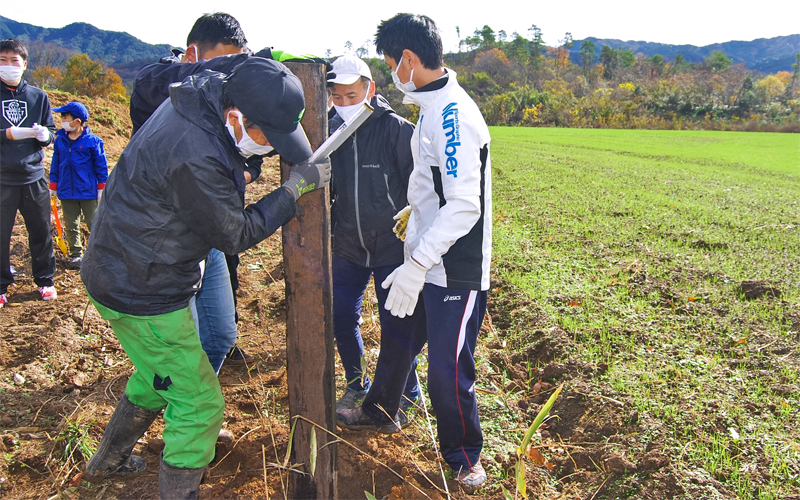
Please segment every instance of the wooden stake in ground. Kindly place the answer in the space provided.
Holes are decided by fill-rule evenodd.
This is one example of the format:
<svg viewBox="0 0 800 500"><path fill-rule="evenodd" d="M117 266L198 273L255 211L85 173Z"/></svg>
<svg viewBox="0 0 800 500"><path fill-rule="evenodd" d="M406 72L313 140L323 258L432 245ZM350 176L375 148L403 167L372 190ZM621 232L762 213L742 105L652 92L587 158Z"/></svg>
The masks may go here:
<svg viewBox="0 0 800 500"><path fill-rule="evenodd" d="M299 415L335 433L335 403L331 251L329 188L304 195L298 202L295 216L282 230L287 309L286 336L288 393L291 422ZM316 431L316 449L312 450L312 425L302 419L297 419L290 461L306 474L291 472L289 478L289 499L337 499L335 466L336 448L332 434ZM327 139L327 97L325 81L326 73L323 64L287 63L287 67L302 81L307 108L301 122L314 150ZM281 174L284 182L288 176L289 165L281 161ZM312 474L312 460L316 465Z"/></svg>

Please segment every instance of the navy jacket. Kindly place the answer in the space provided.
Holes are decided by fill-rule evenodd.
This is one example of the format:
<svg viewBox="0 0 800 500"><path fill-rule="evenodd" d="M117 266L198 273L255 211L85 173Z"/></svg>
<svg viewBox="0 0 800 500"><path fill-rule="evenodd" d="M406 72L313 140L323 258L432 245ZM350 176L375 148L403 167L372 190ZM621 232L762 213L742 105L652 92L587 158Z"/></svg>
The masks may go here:
<svg viewBox="0 0 800 500"><path fill-rule="evenodd" d="M409 177L413 169L413 159L409 142L415 128L412 124L395 113L383 96L377 95L370 102L375 111L331 156L332 176L331 180L333 253L355 264L367 267L379 267L402 264L404 260L403 242L397 238L393 231L395 223L393 216L407 205L407 193ZM343 123L342 118L335 114L329 121L329 128L332 132Z"/></svg>
<svg viewBox="0 0 800 500"><path fill-rule="evenodd" d="M44 169L42 163L44 156L43 148L52 143L55 129L49 99L45 91L29 85L23 79L14 91L0 80L0 100L2 104L2 115L0 115L0 183L7 185L22 185L36 182L44 176ZM6 129L13 127L32 127L35 122L50 129L51 133L47 141L41 142L34 138L18 140L6 139Z"/></svg>
<svg viewBox="0 0 800 500"><path fill-rule="evenodd" d="M81 200L96 199L98 190L104 188L108 177L108 167L102 139L91 133L88 127L84 127L82 133L74 142L70 141L65 130L57 130L49 177L51 190L56 190L59 199L76 199Z"/></svg>
<svg viewBox="0 0 800 500"><path fill-rule="evenodd" d="M221 97L224 73L206 72L190 77L181 84L170 87L170 100L164 103L131 139L111 174L92 226L92 233L81 267L81 276L90 295L99 303L120 313L145 316L163 314L185 308L196 291L201 275L201 264L213 247L230 255L240 253L266 238L291 219L295 211L295 199L287 189L279 188L252 205L245 207L243 203L245 161L224 125Z"/></svg>

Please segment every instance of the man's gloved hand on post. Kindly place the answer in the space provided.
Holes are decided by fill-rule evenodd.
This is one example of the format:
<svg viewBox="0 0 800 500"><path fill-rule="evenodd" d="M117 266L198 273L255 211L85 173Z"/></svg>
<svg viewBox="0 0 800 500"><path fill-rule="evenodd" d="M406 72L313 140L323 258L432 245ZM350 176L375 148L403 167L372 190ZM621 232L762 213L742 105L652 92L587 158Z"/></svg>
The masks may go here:
<svg viewBox="0 0 800 500"><path fill-rule="evenodd" d="M405 241L406 231L411 212L412 210L410 205L408 205L400 210L393 218L393 220L397 221L394 227L393 226L393 231L396 235L401 241Z"/></svg>
<svg viewBox="0 0 800 500"><path fill-rule="evenodd" d="M423 288L428 270L411 257L406 260L403 264L392 272L381 284L382 288L387 289L391 287L384 306L391 314L400 318L413 314L416 307L419 295Z"/></svg>
<svg viewBox="0 0 800 500"><path fill-rule="evenodd" d="M329 157L318 163L309 163L307 162L296 165L291 169L288 180L282 186L286 188L293 194L296 200L306 193L318 189L323 188L329 183L331 176L331 165Z"/></svg>

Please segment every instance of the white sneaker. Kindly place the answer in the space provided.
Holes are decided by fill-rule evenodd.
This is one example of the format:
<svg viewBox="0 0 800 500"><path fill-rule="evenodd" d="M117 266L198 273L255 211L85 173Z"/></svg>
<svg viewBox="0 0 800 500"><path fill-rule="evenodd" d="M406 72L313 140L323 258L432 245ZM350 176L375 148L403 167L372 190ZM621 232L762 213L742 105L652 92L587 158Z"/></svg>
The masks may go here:
<svg viewBox="0 0 800 500"><path fill-rule="evenodd" d="M38 290L41 296L42 300L55 300L57 297L57 292L54 286L46 286L44 287L39 287Z"/></svg>

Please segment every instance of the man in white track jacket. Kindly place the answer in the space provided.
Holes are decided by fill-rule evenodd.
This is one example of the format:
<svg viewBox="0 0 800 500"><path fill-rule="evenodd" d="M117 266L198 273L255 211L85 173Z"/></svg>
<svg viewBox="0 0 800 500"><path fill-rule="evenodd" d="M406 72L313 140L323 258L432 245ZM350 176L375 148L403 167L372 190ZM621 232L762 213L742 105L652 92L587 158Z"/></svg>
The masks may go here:
<svg viewBox="0 0 800 500"><path fill-rule="evenodd" d="M483 440L474 391L475 371L474 354L478 333L485 314L489 284L489 265L491 257L491 184L488 129L477 106L458 84L455 73L442 66L442 45L435 22L425 16L400 14L380 24L376 37L376 50L383 54L397 88L406 94L405 102L420 106L420 117L411 140L414 168L409 181L408 198L411 209L405 240L405 261L380 285L390 290L384 307L397 317L412 316L420 326L409 331L410 338L391 346L382 344L374 381L362 405L353 410L337 412L338 424L353 429L374 429L384 432L395 432L398 424L387 417L396 412L409 366L427 339L428 345L428 390L437 418L440 448L456 479L468 490L474 490L485 481L486 475L479 461Z"/></svg>

